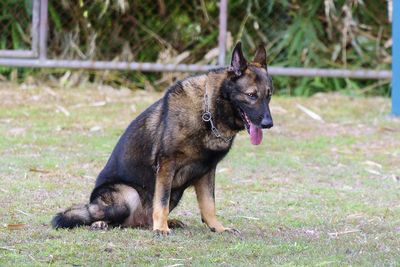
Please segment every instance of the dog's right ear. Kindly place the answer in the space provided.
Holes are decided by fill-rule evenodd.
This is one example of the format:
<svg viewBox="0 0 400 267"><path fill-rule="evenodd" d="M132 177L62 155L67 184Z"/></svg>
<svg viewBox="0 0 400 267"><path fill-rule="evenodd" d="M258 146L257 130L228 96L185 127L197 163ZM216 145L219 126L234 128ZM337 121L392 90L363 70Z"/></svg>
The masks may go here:
<svg viewBox="0 0 400 267"><path fill-rule="evenodd" d="M242 49L241 46L241 42L238 42L235 47L232 53L231 64L229 70L233 72L236 76L240 76L246 68L247 66L247 62L243 55Z"/></svg>
<svg viewBox="0 0 400 267"><path fill-rule="evenodd" d="M266 51L263 43L259 44L257 49L255 55L253 62L257 63L264 67L266 67L267 63L266 61L267 56L266 55Z"/></svg>

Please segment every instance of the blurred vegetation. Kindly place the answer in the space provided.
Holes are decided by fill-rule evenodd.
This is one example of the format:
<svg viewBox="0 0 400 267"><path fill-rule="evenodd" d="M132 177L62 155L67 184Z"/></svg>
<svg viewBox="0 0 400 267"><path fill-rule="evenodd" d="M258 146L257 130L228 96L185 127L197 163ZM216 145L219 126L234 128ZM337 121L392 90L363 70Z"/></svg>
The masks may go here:
<svg viewBox="0 0 400 267"><path fill-rule="evenodd" d="M187 1L158 0L152 1L104 0L106 1L60 0L62 1L49 1L49 57L67 59L128 60L170 63L216 63L217 54L215 49L218 41L218 18L219 10L218 1L203 0ZM357 69L361 68L384 69L390 68L391 58L391 25L388 20L387 2L371 0L279 0L230 0L229 4L228 35L228 52L236 41L242 40L247 54L251 55L259 42L265 42L269 56L269 64L279 66L335 68ZM11 68L1 68L0 72L4 77L11 76L24 79L28 76L48 76L65 81L74 80L74 83L85 81L101 82L150 89L162 89L175 78L181 78L181 74L127 72L92 72L84 71L72 72L56 70L19 70L17 74ZM313 78L273 77L277 93L289 95L309 95L323 91L343 91L349 94L389 94L389 81ZM26 31L21 29L29 29L29 21L25 25L9 11L18 10L18 18L20 13L29 14L30 1L4 0L0 5L0 25L7 25L0 35L0 48L26 48Z"/></svg>

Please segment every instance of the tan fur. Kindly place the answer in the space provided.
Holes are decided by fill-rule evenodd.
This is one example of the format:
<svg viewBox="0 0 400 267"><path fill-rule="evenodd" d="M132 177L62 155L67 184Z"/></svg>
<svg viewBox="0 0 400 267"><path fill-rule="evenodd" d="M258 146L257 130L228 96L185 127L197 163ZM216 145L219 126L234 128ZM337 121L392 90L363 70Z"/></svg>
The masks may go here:
<svg viewBox="0 0 400 267"><path fill-rule="evenodd" d="M161 233L162 234L169 234L170 230L168 226L169 202L169 197L165 199L165 205L163 202L162 198L168 189L170 192L171 184L172 184L174 163L170 162L164 161L160 163L161 168L158 171L156 181L154 198L153 203L153 230Z"/></svg>
<svg viewBox="0 0 400 267"><path fill-rule="evenodd" d="M216 219L215 201L214 197L210 191L210 183L214 183L214 172L211 173L200 179L195 185L195 189L198 203L202 219L207 225L211 229L217 232L223 232L226 228Z"/></svg>

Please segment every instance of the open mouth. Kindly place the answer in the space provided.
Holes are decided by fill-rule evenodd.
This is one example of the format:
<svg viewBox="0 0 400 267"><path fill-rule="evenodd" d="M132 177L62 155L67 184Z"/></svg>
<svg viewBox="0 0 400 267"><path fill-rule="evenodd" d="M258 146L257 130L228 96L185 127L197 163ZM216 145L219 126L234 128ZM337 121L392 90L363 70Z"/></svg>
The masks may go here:
<svg viewBox="0 0 400 267"><path fill-rule="evenodd" d="M250 136L250 142L254 145L258 145L261 143L263 136L262 129L251 122L247 115L243 110L239 108L239 112L244 123L244 125L246 129Z"/></svg>
<svg viewBox="0 0 400 267"><path fill-rule="evenodd" d="M249 132L250 126L250 121L247 116L243 110L239 108L240 109L238 109L242 119L244 123L244 125L248 133L251 133Z"/></svg>

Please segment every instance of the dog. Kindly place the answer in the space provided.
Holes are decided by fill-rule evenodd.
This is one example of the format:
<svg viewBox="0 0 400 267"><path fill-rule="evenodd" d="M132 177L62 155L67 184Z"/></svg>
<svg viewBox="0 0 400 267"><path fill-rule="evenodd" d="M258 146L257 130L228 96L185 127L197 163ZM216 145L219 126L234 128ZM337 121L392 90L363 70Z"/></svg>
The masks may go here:
<svg viewBox="0 0 400 267"><path fill-rule="evenodd" d="M211 70L204 74L195 75L179 81L170 87L162 98L153 104L132 121L120 138L105 166L98 176L88 204L74 206L56 215L52 221L53 228L71 228L83 225L90 225L94 229L105 229L109 226L134 227L146 227L152 229L157 235L168 235L171 228L184 226L183 222L176 220L168 220L168 215L178 204L185 190L194 185L202 220L212 231L238 233L236 229L224 227L216 217L215 202L215 173L217 165L229 151L236 135L240 131L246 129L249 134L251 143L257 145L261 143L263 135L262 128L272 128L273 124L269 106L273 90L272 80L267 71L265 47L261 45L257 48L253 61L249 62L244 58L240 41L233 50L230 66Z"/></svg>

